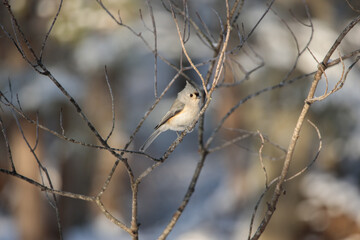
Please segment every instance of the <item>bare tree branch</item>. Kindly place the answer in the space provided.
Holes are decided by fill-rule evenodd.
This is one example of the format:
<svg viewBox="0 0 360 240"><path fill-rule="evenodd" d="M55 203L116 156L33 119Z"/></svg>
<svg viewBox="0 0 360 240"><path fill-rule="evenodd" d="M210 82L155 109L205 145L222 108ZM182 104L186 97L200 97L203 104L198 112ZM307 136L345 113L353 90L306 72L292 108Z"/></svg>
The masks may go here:
<svg viewBox="0 0 360 240"><path fill-rule="evenodd" d="M114 99L112 89L109 80L107 71L107 67L105 65L105 77L111 99L112 118L112 126L110 132L107 137L106 136L105 142L107 142L111 136L114 130L115 126L115 114Z"/></svg>
<svg viewBox="0 0 360 240"><path fill-rule="evenodd" d="M280 196L283 190L284 184L288 171L292 158L293 154L299 135L303 122L312 103L307 101L310 100L314 97L315 91L320 80L324 70L326 70L328 61L332 54L336 49L339 45L348 32L360 21L360 15L349 23L346 28L342 31L330 49L319 66L317 71L314 76L314 78L304 105L299 117L290 142L287 153L281 173L279 179L277 183L271 200L268 205L267 210L264 217L255 233L251 238L252 240L259 239L259 238L265 229L275 211L276 206Z"/></svg>
<svg viewBox="0 0 360 240"><path fill-rule="evenodd" d="M234 145L241 147L240 141L259 135L261 142L259 149L246 148L258 155L265 178L265 188L257 201L251 218L248 239L259 239L266 228L275 210L286 183L307 171L317 159L322 147L322 141L319 129L315 124L309 122L316 131L319 139L319 146L314 158L307 165L292 176L288 176L288 171L304 120L312 103L323 100L342 88L349 73L359 60L360 49L341 55L333 61L330 58L349 31L360 21L360 16L353 20L340 34L314 72L295 74L301 57L308 51L312 54L309 46L313 39L314 29L308 6L303 0L307 21L302 20L290 11L297 24L309 28L310 35L303 46L294 29L273 7L275 0L268 1L266 8L249 32L245 33L245 24L236 24L244 6L245 0L234 0L231 5L228 0L224 1L226 13L218 9L213 9L213 17L217 18L216 26L219 32L211 32L212 26L206 23L197 10L193 11L187 0L177 2L169 0L167 6L162 0L168 18L174 22L175 27L170 34L177 34L182 52L175 64L165 58L158 43L158 28L153 7L157 3L146 0L147 13L140 11L138 16L144 25L141 30L136 29L121 18L119 10L114 15L104 4L102 0L96 0L102 10L120 27L126 29L144 45L154 57L154 92L155 98L134 129L130 133L125 144L120 147L111 146L109 139L114 136L116 118L115 113L114 94L110 82L106 65L104 72L111 102L112 125L104 136L87 116L79 103L61 83L59 79L51 72L43 60L48 41L62 10L63 0L59 0L59 5L43 38L39 53L36 52L21 24L15 15L8 0L2 0L9 16L12 31L0 23L0 28L20 55L35 72L46 77L61 93L76 111L82 122L98 142L93 144L66 136L63 121L63 110L60 110L58 130L54 130L41 123L38 112L33 118L22 108L18 95L14 101L12 86L9 80L9 93L0 92L0 104L11 113L22 138L35 160L31 163L38 167L41 180L37 181L17 172L12 153L14 148L10 145L4 121L0 118L0 125L10 165L9 169L0 168L0 173L17 178L34 186L45 193L51 206L55 209L60 238L62 240L62 228L58 205L58 197L61 196L90 202L99 208L100 212L114 224L124 230L134 240L139 239L140 224L139 219L139 194L140 184L156 169L168 160L175 149L198 122L198 139L199 157L185 194L161 233L158 239L166 239L174 228L191 199L208 155ZM215 146L211 146L226 121L244 103L264 93L287 86L299 80L306 79L313 75L313 81L293 132L288 148L286 149L271 141L269 137L259 131L255 132L230 129L236 136L225 137ZM205 113L209 108L214 92L222 87L235 87L252 78L254 73L266 65L264 58L255 50L249 41L269 13L277 16L293 42L295 55L292 64L277 82L259 88L241 99L237 98L231 107L207 133L205 138ZM161 156L156 157L143 152L132 150L131 145L150 114L157 106L174 83L182 77L195 84L194 80L190 78L190 71L195 71L205 94L202 94L202 105L196 119L175 139ZM49 133L58 140L110 153L113 161L111 168L104 177L104 181L94 196L78 194L54 189L50 175L43 160L36 155L41 148L41 131ZM131 193L131 219L123 222L105 207L102 199L120 166L126 170ZM265 143L283 152L284 161L280 175L271 179L264 162L265 158L276 159L263 153ZM194 37L195 32L212 56L195 63L189 50L190 39ZM166 86L161 92L158 88L159 77L158 72L159 61L163 62L171 69L176 71L172 78L166 80ZM326 75L327 68L340 64L343 68L341 76L331 91L328 90L329 81ZM256 232L252 233L255 218L266 193L273 194ZM323 75L326 81L326 92L321 97L314 97L315 90ZM134 161L141 161L146 158L151 164L139 172L128 159ZM34 130L35 140L30 141L22 125L30 123ZM240 53L253 65L250 67L237 58ZM153 43L142 35L144 29L152 34ZM346 68L344 60L353 58L351 65ZM190 66L183 67L184 55ZM146 22L150 17L151 25ZM239 72L241 77L235 76Z"/></svg>
<svg viewBox="0 0 360 240"><path fill-rule="evenodd" d="M40 52L39 56L39 60L42 61L44 50L47 43L48 37L49 37L52 30L57 20L61 10L63 2L63 0L60 0L59 6L55 15L49 29L46 34L42 43Z"/></svg>

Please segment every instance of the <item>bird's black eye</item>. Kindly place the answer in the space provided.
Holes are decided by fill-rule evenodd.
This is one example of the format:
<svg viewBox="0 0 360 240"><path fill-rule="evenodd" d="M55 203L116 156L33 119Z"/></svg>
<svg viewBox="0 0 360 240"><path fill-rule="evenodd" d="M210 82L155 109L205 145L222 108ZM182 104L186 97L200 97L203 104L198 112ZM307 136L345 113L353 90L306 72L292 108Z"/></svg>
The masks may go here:
<svg viewBox="0 0 360 240"><path fill-rule="evenodd" d="M191 92L190 97L193 97L193 94Z"/></svg>
<svg viewBox="0 0 360 240"><path fill-rule="evenodd" d="M196 91L195 96L198 97L199 95L198 91L197 93Z"/></svg>

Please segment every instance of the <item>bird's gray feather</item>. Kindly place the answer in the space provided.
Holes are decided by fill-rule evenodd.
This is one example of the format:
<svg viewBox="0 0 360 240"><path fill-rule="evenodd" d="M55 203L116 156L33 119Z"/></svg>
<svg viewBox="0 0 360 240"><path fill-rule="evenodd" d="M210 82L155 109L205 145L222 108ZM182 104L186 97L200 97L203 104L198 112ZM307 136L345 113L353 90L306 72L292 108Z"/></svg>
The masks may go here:
<svg viewBox="0 0 360 240"><path fill-rule="evenodd" d="M172 105L170 109L167 113L161 120L159 124L155 126L155 129L157 129L161 126L171 118L183 110L185 105L184 103L177 99L176 99Z"/></svg>
<svg viewBox="0 0 360 240"><path fill-rule="evenodd" d="M143 145L142 147L141 145L140 151L143 152L147 149L150 145L158 136L158 135L162 132L158 129L154 131L151 135L145 142Z"/></svg>

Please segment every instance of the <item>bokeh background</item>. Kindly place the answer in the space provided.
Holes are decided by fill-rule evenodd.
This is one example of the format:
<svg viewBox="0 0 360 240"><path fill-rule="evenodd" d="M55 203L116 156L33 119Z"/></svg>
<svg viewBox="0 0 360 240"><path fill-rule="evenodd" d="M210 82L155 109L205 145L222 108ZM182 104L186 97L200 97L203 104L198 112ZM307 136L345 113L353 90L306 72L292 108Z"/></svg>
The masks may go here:
<svg viewBox="0 0 360 240"><path fill-rule="evenodd" d="M65 0L60 14L45 49L44 62L59 81L77 100L88 117L104 136L110 131L112 122L110 97L105 79L104 68L106 64L115 99L116 126L110 144L121 148L153 101L154 57L141 40L125 28L118 26L95 1ZM271 240L311 240L360 239L360 81L359 62L349 74L343 89L323 101L314 104L308 116L318 127L322 136L322 150L315 164L303 175L286 184L286 195L281 197L276 211L262 239ZM210 154L205 164L193 197L169 238L182 240L223 239L247 239L251 215L257 200L266 186L259 158L260 137L255 135L220 151ZM308 23L303 2L295 0L278 0L257 28L242 51L229 57L225 80L229 82L244 77L242 70L249 71L264 61L265 66L251 74L250 78L233 88L222 88L216 91L205 119L205 138L210 132L233 105L250 94L280 82L293 65L297 53L294 39L282 21L291 27L301 48L306 45L312 30L299 23L292 15ZM97 142L66 99L48 79L36 73L22 58L5 34L0 32L0 90L10 96L9 82L27 114L34 118L38 112L41 123L60 132L59 115L62 108L63 122L66 135L90 143ZM144 180L139 190L140 239L156 239L182 200L198 160L197 133L197 129L189 134L165 163ZM226 122L212 146L216 146L241 134L233 128L254 132L258 130L273 142L286 149L312 79L308 77L252 98L240 106ZM68 143L42 131L37 154L49 171L57 189L91 195L99 191L115 160L104 152ZM46 195L28 183L0 174L0 240L22 239L27 240L58 239L55 213L47 201ZM59 197L65 239L131 239L125 232L113 224L94 206L82 201ZM358 14L344 0L318 0L307 2L314 26L314 36L309 48L320 62L343 28ZM39 0L12 0L11 5L26 35L37 52L60 1ZM10 112L2 105L1 116L4 120L18 172L39 181L38 168ZM159 53L177 65L180 59L181 49L171 14L165 10L160 2L152 2L158 33ZM104 197L104 203L114 215L125 222L130 222L131 191L125 170L120 166ZM109 0L104 2L114 14L119 10L123 21L144 36L153 45L152 35L144 25L152 26L145 1L121 1ZM289 174L294 174L307 165L315 156L319 143L316 131L308 124L304 124ZM220 24L215 11L224 19L224 2L214 0L188 1L190 14L198 24L197 11L214 36L218 36ZM179 79L151 114L136 137L131 149L138 150L185 83ZM237 23L244 26L245 34L251 30L266 9L265 1L246 1ZM262 153L270 180L277 176L282 166L284 151L267 142ZM193 32L186 46L194 62L202 62L212 57L212 53ZM162 134L148 150L151 155L160 156L177 136L173 131ZM360 27L356 26L340 45L340 54L346 54L360 47ZM299 61L293 77L317 70L317 63L308 51ZM158 87L161 92L175 74L171 68L159 60L158 65ZM151 164L150 160L129 154L130 163L137 175ZM342 66L330 68L327 72L330 88L341 78ZM9 169L9 164L3 137L0 141L0 167ZM0 5L0 22L11 33L10 19L5 7ZM30 141L35 142L35 127L21 121L24 132ZM321 81L317 95L325 91L325 81ZM255 226L264 209L265 201L260 206ZM239 43L235 34L230 41L231 47ZM360 9L359 1L349 1L355 9ZM199 82L195 74L190 72L195 81ZM351 63L351 59L345 61L346 67ZM143 21L138 15L142 9ZM206 66L199 69L206 72Z"/></svg>

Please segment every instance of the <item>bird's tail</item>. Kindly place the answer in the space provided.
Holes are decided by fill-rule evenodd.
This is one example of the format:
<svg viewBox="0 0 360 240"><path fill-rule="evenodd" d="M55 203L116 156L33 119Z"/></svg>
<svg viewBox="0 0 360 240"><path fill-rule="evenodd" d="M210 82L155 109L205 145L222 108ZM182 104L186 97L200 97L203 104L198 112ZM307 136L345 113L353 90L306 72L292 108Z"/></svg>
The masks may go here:
<svg viewBox="0 0 360 240"><path fill-rule="evenodd" d="M159 135L162 131L160 129L156 129L145 142L141 147L140 150L142 152L144 152L151 144Z"/></svg>

